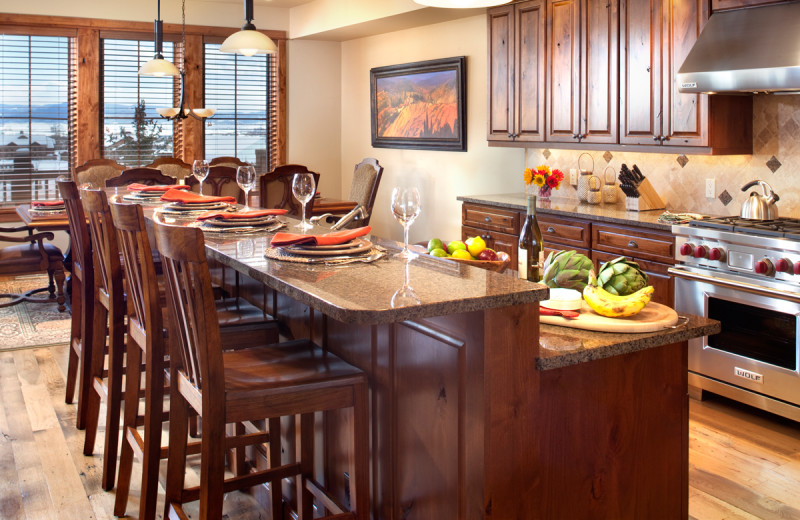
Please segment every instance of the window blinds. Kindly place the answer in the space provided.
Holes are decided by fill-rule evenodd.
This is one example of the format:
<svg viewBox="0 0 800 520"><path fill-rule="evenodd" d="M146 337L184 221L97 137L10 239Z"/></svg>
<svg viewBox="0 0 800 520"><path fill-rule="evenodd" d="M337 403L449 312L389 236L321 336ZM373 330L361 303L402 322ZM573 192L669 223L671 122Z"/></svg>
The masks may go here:
<svg viewBox="0 0 800 520"><path fill-rule="evenodd" d="M70 56L73 41L70 37L0 34L0 155L0 206L11 206L37 199L57 198L55 178L70 172L70 152L75 148L70 116L74 116L75 100L70 94L72 63Z"/></svg>

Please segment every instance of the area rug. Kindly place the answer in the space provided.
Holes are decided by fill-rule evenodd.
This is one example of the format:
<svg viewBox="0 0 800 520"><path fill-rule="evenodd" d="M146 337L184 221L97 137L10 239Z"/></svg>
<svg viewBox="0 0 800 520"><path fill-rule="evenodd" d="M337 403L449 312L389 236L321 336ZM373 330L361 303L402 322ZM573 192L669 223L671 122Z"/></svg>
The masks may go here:
<svg viewBox="0 0 800 520"><path fill-rule="evenodd" d="M24 302L8 307L0 308L0 351L5 351L44 346L63 345L69 343L70 335L71 317L69 307L63 312L59 312L57 304L55 300L47 303L34 303ZM33 289L47 286L48 280L47 275L35 275L0 280L0 293L14 293L21 294ZM8 298L4 298L0 301L7 302ZM46 291L37 295L47 295Z"/></svg>

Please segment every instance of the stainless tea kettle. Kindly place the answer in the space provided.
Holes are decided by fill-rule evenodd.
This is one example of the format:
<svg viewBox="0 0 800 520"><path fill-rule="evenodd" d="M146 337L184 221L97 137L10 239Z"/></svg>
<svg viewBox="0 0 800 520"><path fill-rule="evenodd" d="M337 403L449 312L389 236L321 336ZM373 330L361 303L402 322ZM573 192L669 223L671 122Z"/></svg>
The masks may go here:
<svg viewBox="0 0 800 520"><path fill-rule="evenodd" d="M754 180L741 187L742 191L746 191L753 186L760 185L763 191L763 196L753 191L741 207L741 217L744 219L757 220L773 220L778 218L778 209L775 203L779 200L779 196L775 194L769 184L761 180Z"/></svg>

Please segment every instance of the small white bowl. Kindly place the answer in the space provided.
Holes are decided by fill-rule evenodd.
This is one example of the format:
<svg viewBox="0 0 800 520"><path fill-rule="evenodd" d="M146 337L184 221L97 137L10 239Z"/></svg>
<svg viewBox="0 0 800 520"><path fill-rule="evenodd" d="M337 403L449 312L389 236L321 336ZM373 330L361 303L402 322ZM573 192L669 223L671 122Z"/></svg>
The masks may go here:
<svg viewBox="0 0 800 520"><path fill-rule="evenodd" d="M558 310L577 310L581 309L582 301L582 294L577 290L561 288L550 288L550 296L548 300L541 301L540 305L547 308Z"/></svg>

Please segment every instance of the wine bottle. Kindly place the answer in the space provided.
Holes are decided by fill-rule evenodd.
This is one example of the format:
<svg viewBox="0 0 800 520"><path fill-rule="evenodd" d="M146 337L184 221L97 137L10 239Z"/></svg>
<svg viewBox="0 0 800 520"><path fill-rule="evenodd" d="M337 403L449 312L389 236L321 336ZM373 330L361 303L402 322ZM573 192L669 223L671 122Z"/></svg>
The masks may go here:
<svg viewBox="0 0 800 520"><path fill-rule="evenodd" d="M521 279L525 279L533 282L537 282L541 280L541 268L543 264L543 244L542 235L536 217L536 195L529 195L527 199L527 216L520 235L518 246L518 274Z"/></svg>

